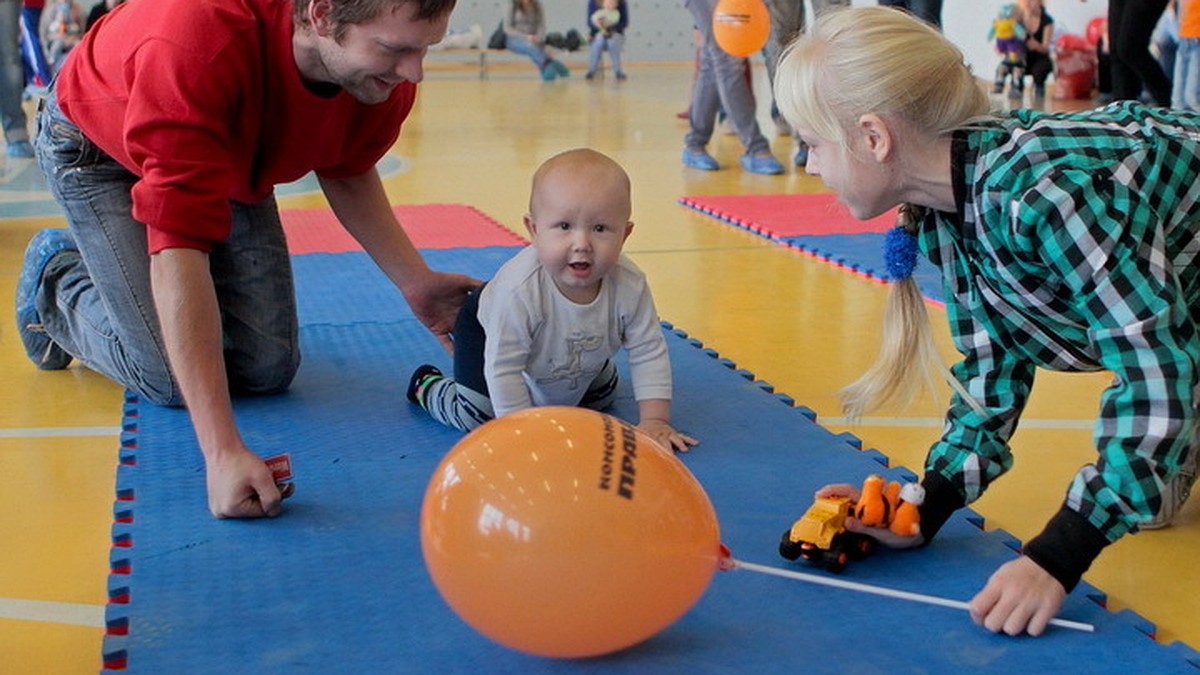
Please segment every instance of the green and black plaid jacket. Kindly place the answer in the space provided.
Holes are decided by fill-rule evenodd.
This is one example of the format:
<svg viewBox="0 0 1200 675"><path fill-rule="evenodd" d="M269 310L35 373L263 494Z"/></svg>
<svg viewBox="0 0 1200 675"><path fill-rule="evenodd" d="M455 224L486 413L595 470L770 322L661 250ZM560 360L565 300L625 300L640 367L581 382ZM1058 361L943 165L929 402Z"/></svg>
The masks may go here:
<svg viewBox="0 0 1200 675"><path fill-rule="evenodd" d="M984 417L956 399L942 438L931 448L925 471L945 479L958 506L973 501L1013 463L1008 444L1039 367L1060 371L1112 371L1118 379L1102 396L1094 436L1099 457L1076 474L1061 512L1025 550L1070 588L1102 548L1158 512L1163 484L1177 473L1189 452L1196 416L1194 405L1200 379L1200 116L1126 102L1093 111L1053 114L1024 110L956 132L952 161L958 213L931 213L922 224L919 239L921 249L942 272L952 335L965 358L951 370L991 415ZM1062 549L1087 549L1079 561L1038 560L1039 545L1053 558Z"/></svg>

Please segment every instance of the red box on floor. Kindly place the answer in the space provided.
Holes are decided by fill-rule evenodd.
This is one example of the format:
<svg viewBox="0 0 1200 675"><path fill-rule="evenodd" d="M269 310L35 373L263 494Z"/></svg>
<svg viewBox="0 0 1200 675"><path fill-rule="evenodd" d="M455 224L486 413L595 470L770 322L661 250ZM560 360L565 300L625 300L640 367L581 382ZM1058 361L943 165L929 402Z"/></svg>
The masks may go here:
<svg viewBox="0 0 1200 675"><path fill-rule="evenodd" d="M1081 36L1065 33L1056 40L1055 49L1055 65L1054 74L1055 78L1054 99L1077 99L1090 98L1097 79L1098 59L1095 46Z"/></svg>

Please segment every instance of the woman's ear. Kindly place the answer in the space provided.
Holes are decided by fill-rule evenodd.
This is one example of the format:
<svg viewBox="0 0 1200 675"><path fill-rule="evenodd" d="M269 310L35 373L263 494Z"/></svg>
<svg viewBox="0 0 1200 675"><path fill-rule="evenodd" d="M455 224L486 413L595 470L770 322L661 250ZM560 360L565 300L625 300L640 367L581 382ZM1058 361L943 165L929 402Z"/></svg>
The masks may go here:
<svg viewBox="0 0 1200 675"><path fill-rule="evenodd" d="M874 157L876 161L882 163L891 158L895 150L895 140L892 128L885 119L874 113L863 114L859 119L857 128L860 134L864 149Z"/></svg>

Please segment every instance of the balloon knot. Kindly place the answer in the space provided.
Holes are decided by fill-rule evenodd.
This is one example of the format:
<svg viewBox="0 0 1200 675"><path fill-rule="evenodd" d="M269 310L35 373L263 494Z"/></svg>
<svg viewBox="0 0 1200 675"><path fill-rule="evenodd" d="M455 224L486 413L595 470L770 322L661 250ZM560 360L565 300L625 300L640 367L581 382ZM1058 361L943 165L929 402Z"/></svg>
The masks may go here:
<svg viewBox="0 0 1200 675"><path fill-rule="evenodd" d="M735 569L737 566L737 562L732 556L731 550L723 543L719 545L719 554L717 564L718 569L721 571L729 571Z"/></svg>

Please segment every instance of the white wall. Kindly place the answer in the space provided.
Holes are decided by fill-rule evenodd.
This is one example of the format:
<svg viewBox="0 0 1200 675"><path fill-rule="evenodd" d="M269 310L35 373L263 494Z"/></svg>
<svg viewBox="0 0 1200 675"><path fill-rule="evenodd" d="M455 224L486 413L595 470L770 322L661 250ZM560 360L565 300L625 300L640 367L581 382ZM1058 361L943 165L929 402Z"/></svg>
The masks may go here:
<svg viewBox="0 0 1200 675"><path fill-rule="evenodd" d="M689 61L693 60L692 22L689 12L683 7L683 0L629 0L630 27L627 31L624 58L627 63L642 61ZM451 29L467 29L473 24L480 24L486 37L494 30L504 13L511 5L511 0L458 0L451 18ZM587 36L587 0L541 0L547 16L547 31L564 33L572 27Z"/></svg>
<svg viewBox="0 0 1200 675"><path fill-rule="evenodd" d="M631 27L627 34L626 55L627 62L648 61L690 61L693 57L690 14L683 8L683 0L630 0ZM962 49L977 76L989 79L1000 60L987 36L1000 7L1014 0L944 0L943 21L945 34ZM1045 0L1047 11L1056 19L1056 31L1083 33L1089 20L1107 13L1107 0ZM475 23L481 24L485 37L494 29L511 0L459 0L451 21L451 28L464 29ZM543 0L549 30L563 32L571 28L586 32L586 0ZM873 6L877 0L852 0L855 6Z"/></svg>

